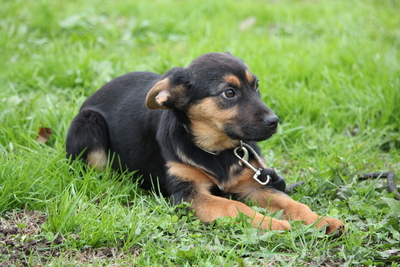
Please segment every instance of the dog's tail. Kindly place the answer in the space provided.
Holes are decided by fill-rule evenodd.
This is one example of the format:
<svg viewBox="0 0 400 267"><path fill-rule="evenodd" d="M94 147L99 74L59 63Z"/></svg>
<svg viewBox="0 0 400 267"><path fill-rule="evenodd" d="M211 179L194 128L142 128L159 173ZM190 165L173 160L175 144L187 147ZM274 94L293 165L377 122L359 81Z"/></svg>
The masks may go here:
<svg viewBox="0 0 400 267"><path fill-rule="evenodd" d="M87 162L90 167L98 169L106 167L107 163L107 158L109 146L109 136L107 122L101 114L92 110L83 110L73 120L67 135L66 146L67 158L71 158L72 160L81 159Z"/></svg>

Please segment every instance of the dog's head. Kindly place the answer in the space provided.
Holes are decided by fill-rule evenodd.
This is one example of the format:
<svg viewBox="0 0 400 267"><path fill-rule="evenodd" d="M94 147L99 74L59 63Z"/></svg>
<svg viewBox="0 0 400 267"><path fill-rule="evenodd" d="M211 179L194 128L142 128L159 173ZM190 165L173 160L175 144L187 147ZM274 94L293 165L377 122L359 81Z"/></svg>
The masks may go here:
<svg viewBox="0 0 400 267"><path fill-rule="evenodd" d="M258 88L258 78L250 73L247 66L242 60L227 53L207 53L197 58L186 68L174 68L166 72L158 83L149 91L146 101L147 107L151 109L177 109L185 113L190 122L188 126L194 138L194 142L199 146L212 151L218 151L237 146L238 140L249 141L259 141L267 139L275 133L279 119L261 100Z"/></svg>

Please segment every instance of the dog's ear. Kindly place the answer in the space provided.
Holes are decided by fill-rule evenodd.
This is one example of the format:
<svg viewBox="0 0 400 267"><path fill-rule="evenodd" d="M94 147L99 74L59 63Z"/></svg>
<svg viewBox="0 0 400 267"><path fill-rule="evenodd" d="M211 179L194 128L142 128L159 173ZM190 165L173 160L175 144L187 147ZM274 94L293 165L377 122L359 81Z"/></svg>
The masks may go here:
<svg viewBox="0 0 400 267"><path fill-rule="evenodd" d="M185 93L185 87L183 84L183 78L184 68L177 67L170 70L163 75L162 79L153 86L148 93L146 99L146 106L150 109L170 109L174 107L178 107L178 103L182 100Z"/></svg>
<svg viewBox="0 0 400 267"><path fill-rule="evenodd" d="M152 109L169 109L163 104L166 103L171 95L170 89L171 90L173 86L171 84L169 80L169 78L165 78L155 84L148 93L146 99L146 104L147 108Z"/></svg>

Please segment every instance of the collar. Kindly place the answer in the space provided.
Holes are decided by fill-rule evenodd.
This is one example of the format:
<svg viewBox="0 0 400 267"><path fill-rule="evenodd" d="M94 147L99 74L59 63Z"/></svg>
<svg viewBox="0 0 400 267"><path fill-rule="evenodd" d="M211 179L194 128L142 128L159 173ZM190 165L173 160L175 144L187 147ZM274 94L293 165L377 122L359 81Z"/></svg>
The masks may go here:
<svg viewBox="0 0 400 267"><path fill-rule="evenodd" d="M221 151L217 150L217 151L208 150L196 144L196 146L205 152L215 156L219 155Z"/></svg>

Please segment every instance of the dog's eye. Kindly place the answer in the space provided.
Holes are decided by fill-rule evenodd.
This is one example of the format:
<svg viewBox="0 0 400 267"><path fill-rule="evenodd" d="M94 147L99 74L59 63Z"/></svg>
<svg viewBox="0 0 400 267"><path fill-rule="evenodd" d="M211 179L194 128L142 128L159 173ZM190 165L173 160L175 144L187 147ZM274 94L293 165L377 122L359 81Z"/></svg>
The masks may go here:
<svg viewBox="0 0 400 267"><path fill-rule="evenodd" d="M236 94L234 90L233 89L229 89L223 92L223 96L226 98L233 98Z"/></svg>
<svg viewBox="0 0 400 267"><path fill-rule="evenodd" d="M255 89L258 90L259 86L259 81L256 81L255 85Z"/></svg>

